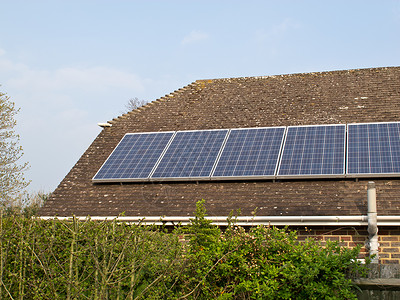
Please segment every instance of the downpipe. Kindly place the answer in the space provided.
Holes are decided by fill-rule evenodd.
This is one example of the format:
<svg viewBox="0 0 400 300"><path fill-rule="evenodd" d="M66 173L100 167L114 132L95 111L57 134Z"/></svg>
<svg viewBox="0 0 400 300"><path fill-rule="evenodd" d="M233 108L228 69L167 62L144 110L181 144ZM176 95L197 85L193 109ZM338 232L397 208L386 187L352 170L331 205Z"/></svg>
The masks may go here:
<svg viewBox="0 0 400 300"><path fill-rule="evenodd" d="M377 216L376 193L375 183L371 181L368 184L367 194L368 200L368 211L367 215L368 221L369 245L369 254L371 258L371 263L379 263L379 250L378 235Z"/></svg>

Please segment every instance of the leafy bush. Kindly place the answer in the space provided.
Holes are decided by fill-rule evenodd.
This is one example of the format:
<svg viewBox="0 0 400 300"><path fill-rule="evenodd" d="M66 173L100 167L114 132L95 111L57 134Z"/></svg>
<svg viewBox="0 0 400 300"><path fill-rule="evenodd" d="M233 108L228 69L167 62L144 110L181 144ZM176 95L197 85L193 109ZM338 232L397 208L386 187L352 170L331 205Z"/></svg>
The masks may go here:
<svg viewBox="0 0 400 300"><path fill-rule="evenodd" d="M312 239L302 242L297 241L295 232L264 226L255 227L247 231L235 225L234 218L229 218L229 225L224 232L205 218L204 201L197 203L196 214L190 225L168 233L163 228L119 223L115 221L98 222L89 220L79 222L75 219L68 221L31 219L20 215L0 216L0 299L23 299L356 299L348 275L350 271L362 271L363 267L355 260L359 249L346 249L333 242L323 247ZM177 237L185 233L189 238L189 243L180 243Z"/></svg>
<svg viewBox="0 0 400 300"><path fill-rule="evenodd" d="M223 234L218 227L212 226L205 216L204 202L198 202L196 216L187 232L192 234L188 253L189 267L185 269L184 282L181 286L186 287L186 296L195 299L356 299L354 288L348 276L350 271L362 273L366 270L356 259L360 248L349 249L340 247L337 242L328 242L325 247L321 247L320 243L312 239L300 243L297 239L296 232L267 226L252 227L247 233L242 227L235 226L234 220L230 218L230 224Z"/></svg>

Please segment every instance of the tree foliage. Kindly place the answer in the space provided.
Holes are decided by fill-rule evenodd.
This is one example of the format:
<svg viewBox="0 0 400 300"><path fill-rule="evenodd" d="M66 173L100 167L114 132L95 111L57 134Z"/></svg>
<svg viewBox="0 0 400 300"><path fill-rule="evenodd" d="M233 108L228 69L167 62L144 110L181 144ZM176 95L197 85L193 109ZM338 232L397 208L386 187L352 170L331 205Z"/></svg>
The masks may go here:
<svg viewBox="0 0 400 300"><path fill-rule="evenodd" d="M6 94L0 92L0 200L2 205L10 205L15 199L18 196L22 193L29 183L24 179L24 172L28 167L28 163L20 163L20 160L23 155L22 147L19 144L19 135L15 132L14 128L16 124L15 116L19 110Z"/></svg>
<svg viewBox="0 0 400 300"><path fill-rule="evenodd" d="M38 192L34 192L22 194L17 198L13 201L12 205L9 205L3 208L3 216L23 216L29 218L35 216L52 194L41 191Z"/></svg>

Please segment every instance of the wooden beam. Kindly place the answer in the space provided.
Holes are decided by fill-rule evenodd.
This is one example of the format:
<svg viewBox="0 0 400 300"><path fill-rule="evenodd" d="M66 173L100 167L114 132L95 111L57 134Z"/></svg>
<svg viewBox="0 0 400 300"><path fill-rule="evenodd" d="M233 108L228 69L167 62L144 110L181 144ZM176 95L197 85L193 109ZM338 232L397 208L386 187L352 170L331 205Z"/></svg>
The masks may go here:
<svg viewBox="0 0 400 300"><path fill-rule="evenodd" d="M355 284L362 289L371 290L380 290L384 289L391 290L400 290L400 279L396 278L379 278L375 279L354 279L353 282Z"/></svg>

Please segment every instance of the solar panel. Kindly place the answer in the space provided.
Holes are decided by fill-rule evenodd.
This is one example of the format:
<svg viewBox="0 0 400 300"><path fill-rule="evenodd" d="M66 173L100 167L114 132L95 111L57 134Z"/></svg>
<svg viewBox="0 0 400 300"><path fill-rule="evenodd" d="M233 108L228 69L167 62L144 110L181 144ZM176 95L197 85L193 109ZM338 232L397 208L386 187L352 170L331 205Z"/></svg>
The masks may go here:
<svg viewBox="0 0 400 300"><path fill-rule="evenodd" d="M304 126L292 126L288 127L287 133L284 145L280 164L277 176L284 178L303 176L303 178L308 177L316 177L320 176L327 177L339 177L344 176L345 154L345 137L346 127L343 123L342 125L326 125Z"/></svg>
<svg viewBox="0 0 400 300"><path fill-rule="evenodd" d="M399 176L400 170L400 122L392 122L390 123L381 123L351 124L348 125L348 157L347 172L351 177L376 175L381 176L388 175Z"/></svg>
<svg viewBox="0 0 400 300"><path fill-rule="evenodd" d="M166 147L173 136L175 132L157 132L155 133L140 133L126 134L111 154L97 173L93 178L93 182L122 181L129 181L142 180L148 178L152 170Z"/></svg>
<svg viewBox="0 0 400 300"><path fill-rule="evenodd" d="M285 131L285 127L273 127L269 128L232 129L230 133L212 176L213 179L225 177L221 179L249 177L253 178L258 177L262 178L273 177L275 173L284 136Z"/></svg>
<svg viewBox="0 0 400 300"><path fill-rule="evenodd" d="M170 179L179 180L197 178L197 179L204 178L208 179L218 156L228 131L227 129L225 130L213 130L191 131L183 131L177 132L173 140L166 151L151 177L153 179Z"/></svg>

